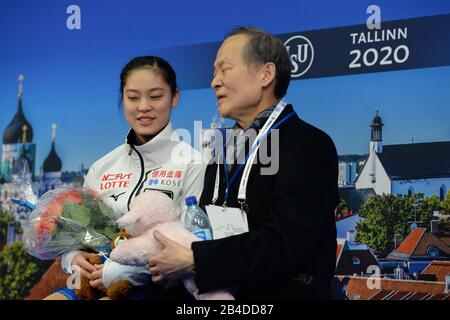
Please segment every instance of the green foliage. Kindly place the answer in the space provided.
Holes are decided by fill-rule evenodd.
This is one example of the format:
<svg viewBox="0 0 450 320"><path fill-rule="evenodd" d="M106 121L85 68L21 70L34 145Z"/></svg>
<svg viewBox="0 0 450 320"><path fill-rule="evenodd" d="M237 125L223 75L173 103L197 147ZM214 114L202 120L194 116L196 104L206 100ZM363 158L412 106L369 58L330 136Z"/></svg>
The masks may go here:
<svg viewBox="0 0 450 320"><path fill-rule="evenodd" d="M440 219L439 224L439 232L446 236L450 236L450 189L447 193L446 198L442 201L440 202L440 206L441 214L445 215L447 216L442 219Z"/></svg>
<svg viewBox="0 0 450 320"><path fill-rule="evenodd" d="M450 236L450 216L440 220L439 223L439 227L438 225L439 231L440 233L445 236Z"/></svg>
<svg viewBox="0 0 450 320"><path fill-rule="evenodd" d="M449 190L446 195L446 198L442 201L440 203L440 209L445 212L443 213L449 215L450 215L450 190Z"/></svg>
<svg viewBox="0 0 450 320"><path fill-rule="evenodd" d="M370 198L361 208L360 215L364 219L356 226L357 236L356 240L366 244L375 249L380 256L384 257L393 250L395 234L400 234L403 240L410 232L410 227L415 218L414 210L416 209L418 225L420 227L425 227L429 229L430 221L433 220L433 211L440 209L440 203L437 196L425 197L421 194L415 194L411 196L393 195L378 195Z"/></svg>
<svg viewBox="0 0 450 320"><path fill-rule="evenodd" d="M345 200L344 199L340 199L340 201L338 205L335 210L335 216L336 220L340 220L340 219L344 218L345 214L348 212L349 212L348 206Z"/></svg>
<svg viewBox="0 0 450 320"><path fill-rule="evenodd" d="M53 235L52 243L56 248L65 249L69 246L73 248L81 248L85 250L96 250L97 247L108 245L114 236L118 234L119 230L115 221L112 209L110 208L87 192L81 192L82 202L80 204L69 200L63 203L63 210L61 218L57 222L58 227Z"/></svg>
<svg viewBox="0 0 450 320"><path fill-rule="evenodd" d="M338 213L342 213L344 211L348 211L348 206L345 200L343 199L341 199L340 202L336 208L336 210Z"/></svg>
<svg viewBox="0 0 450 320"><path fill-rule="evenodd" d="M7 234L8 230L8 225L13 222L15 229L16 233L20 233L21 231L20 223L16 221L15 220L13 216L10 213L6 212L0 205L0 242L2 242L6 241Z"/></svg>
<svg viewBox="0 0 450 320"><path fill-rule="evenodd" d="M349 154L345 155L338 155L339 161L348 162L355 162L357 163L366 159L367 159L368 155L366 154Z"/></svg>
<svg viewBox="0 0 450 320"><path fill-rule="evenodd" d="M30 290L40 278L50 265L52 261L45 261L39 260L31 256L26 252L22 242L18 241L10 245L5 246L3 251L0 254L0 300L12 300L23 299L28 294Z"/></svg>
<svg viewBox="0 0 450 320"><path fill-rule="evenodd" d="M63 218L73 220L71 221L76 221L77 224L85 227L86 226L90 225L91 221L91 214L90 209L84 206L70 201L66 201L65 203L64 201L63 212Z"/></svg>

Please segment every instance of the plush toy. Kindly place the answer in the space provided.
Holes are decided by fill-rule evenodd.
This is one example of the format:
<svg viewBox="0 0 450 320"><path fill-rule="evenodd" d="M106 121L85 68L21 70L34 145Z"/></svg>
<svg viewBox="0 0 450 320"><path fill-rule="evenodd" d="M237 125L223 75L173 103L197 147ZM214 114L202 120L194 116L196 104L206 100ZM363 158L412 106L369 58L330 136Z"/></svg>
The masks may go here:
<svg viewBox="0 0 450 320"><path fill-rule="evenodd" d="M117 221L120 227L125 229L133 238L123 243L112 251L110 257L114 261L122 264L143 266L148 264L149 258L158 253L162 248L158 241L153 237L153 232L157 230L170 239L177 242L185 247L190 248L192 242L201 240L185 228L181 221L177 219L174 205L171 199L166 195L157 191L147 191L136 197L131 204L131 210L123 216ZM196 298L202 300L234 300L234 297L226 291L220 290L206 293L198 295L196 286L192 277L184 279L184 284L187 290Z"/></svg>
<svg viewBox="0 0 450 320"><path fill-rule="evenodd" d="M92 287L89 283L89 279L81 276L80 283L80 288L76 290L76 295L82 300L97 300L101 298L105 297L105 293L101 290ZM113 282L109 288L107 288L106 296L112 300L119 300L127 298L132 287L131 283L126 280L119 280L114 282ZM112 250L120 244L122 244L130 239L130 235L124 230L121 230L119 234L111 243L111 248ZM102 257L100 254L93 257L88 260L93 265L100 265Z"/></svg>

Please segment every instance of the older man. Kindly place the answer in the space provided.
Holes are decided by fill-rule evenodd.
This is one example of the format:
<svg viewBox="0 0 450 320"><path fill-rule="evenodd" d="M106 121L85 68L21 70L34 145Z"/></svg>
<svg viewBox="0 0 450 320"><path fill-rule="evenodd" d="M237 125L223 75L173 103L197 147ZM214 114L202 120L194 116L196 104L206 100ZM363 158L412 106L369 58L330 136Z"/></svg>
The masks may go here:
<svg viewBox="0 0 450 320"><path fill-rule="evenodd" d="M285 103L284 99L290 80L290 62L288 54L281 41L259 29L242 27L231 32L220 47L214 65L214 76L211 85L215 92L220 112L225 117L235 120L234 132L237 137L253 129L259 135L243 147L235 146L238 150L236 158L224 154L230 145L234 145L236 139L227 139L227 146L219 156L228 163L215 162L208 165L201 201L211 219L215 240L194 242L188 250L155 231L155 236L163 246L163 250L149 261L153 281L163 284L177 280L187 275L193 275L200 293L220 288L233 287L236 299L331 299L331 281L335 270L336 231L333 211L338 202L337 175L337 156L334 144L327 134L300 119L290 105ZM264 175L261 142L274 134L272 130L278 130L275 144L271 138L271 157L277 157L279 163L274 173ZM217 236L221 231L213 224L221 219L228 220L235 232L224 236ZM230 164L229 159L240 159L244 161L236 161Z"/></svg>

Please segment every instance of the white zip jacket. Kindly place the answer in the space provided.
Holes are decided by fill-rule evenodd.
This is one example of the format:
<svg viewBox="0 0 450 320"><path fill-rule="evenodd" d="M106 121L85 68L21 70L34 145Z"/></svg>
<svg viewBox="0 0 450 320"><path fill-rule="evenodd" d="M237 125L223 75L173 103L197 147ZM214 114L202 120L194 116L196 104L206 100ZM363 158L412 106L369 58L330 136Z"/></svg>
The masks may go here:
<svg viewBox="0 0 450 320"><path fill-rule="evenodd" d="M132 144L133 130L128 133L126 143L118 147L94 163L86 176L84 186L94 189L101 195L105 203L113 208L117 218L128 212L130 203L135 196L148 190L157 190L169 195L173 200L180 218L183 222L186 211L185 198L189 196L196 196L198 200L202 191L206 164L200 153L187 144L179 140L173 132L171 122L156 136L144 145L136 146ZM150 278L148 267L142 267L126 266L107 260L104 265L103 272L103 282L107 289L115 280L129 280L134 286L149 284ZM81 251L73 250L62 255L62 267L65 272L71 274L72 270L71 266L73 258Z"/></svg>

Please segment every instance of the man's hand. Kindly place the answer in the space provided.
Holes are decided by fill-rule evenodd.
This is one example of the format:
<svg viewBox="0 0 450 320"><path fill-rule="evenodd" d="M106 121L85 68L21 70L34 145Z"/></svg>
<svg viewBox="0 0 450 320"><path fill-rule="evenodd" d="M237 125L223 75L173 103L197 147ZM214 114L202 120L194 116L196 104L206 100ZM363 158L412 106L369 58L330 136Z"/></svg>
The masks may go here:
<svg viewBox="0 0 450 320"><path fill-rule="evenodd" d="M153 234L155 238L162 246L162 250L151 258L149 260L149 264L153 282L162 284L170 287L172 285L188 275L192 273L192 268L194 264L193 251L187 248L186 248L178 243L169 239L159 232L156 229Z"/></svg>
<svg viewBox="0 0 450 320"><path fill-rule="evenodd" d="M94 266L96 269L96 271L92 272L91 275L91 279L89 282L89 284L93 287L103 291L106 292L106 289L103 282L103 265L94 265Z"/></svg>

